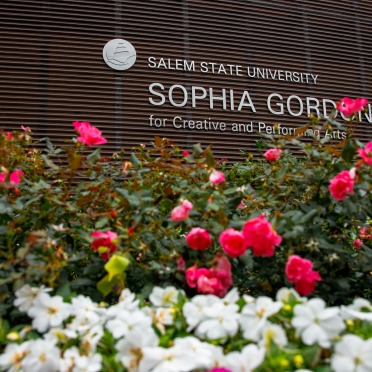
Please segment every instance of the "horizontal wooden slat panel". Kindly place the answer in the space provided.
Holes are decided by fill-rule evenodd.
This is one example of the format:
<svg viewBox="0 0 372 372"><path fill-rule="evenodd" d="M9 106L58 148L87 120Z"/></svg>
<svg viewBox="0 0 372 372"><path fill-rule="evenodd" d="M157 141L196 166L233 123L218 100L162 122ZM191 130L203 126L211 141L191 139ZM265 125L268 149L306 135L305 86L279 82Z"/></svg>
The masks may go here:
<svg viewBox="0 0 372 372"><path fill-rule="evenodd" d="M241 159L240 149L257 152L255 141L261 138L257 130L259 121L270 125L280 122L282 126L297 127L307 123L306 111L299 117L290 116L286 107L284 115L274 115L268 110L266 99L272 93L279 93L286 99L292 95L299 96L305 103L306 97L337 100L347 95L352 97L363 96L371 99L372 67L372 4L366 0L324 0L317 2L306 0L220 0L155 0L144 2L129 0L92 1L78 0L3 0L0 10L0 129L15 130L22 124L30 126L37 137L50 136L57 145L75 135L71 122L77 120L87 120L101 129L108 142L103 148L103 153L107 155L124 148L128 151L140 143L149 144L155 135L168 137L183 148L189 149L193 143L212 144L216 156L236 160ZM185 59L199 64L204 61L209 62L318 74L317 85L247 77L246 73L241 76L148 68L149 56L174 60ZM208 100L200 101L193 108L190 99L183 108L174 107L167 101L162 107L149 104L149 86L153 83L162 83L167 90L174 84L181 84L190 92L192 86L212 87L216 95L221 95L221 89L234 90L236 107L243 91L248 90L255 107L256 113L247 108L240 111L223 110L220 101L212 111ZM135 46L137 53L136 63L131 69L121 72L110 69L102 60L102 50L106 42L115 38L124 38ZM208 120L227 123L228 131L177 129L170 123L176 115L188 120ZM364 141L372 140L372 125L365 120L358 125L357 136ZM232 123L249 123L253 121L255 129L253 133L232 133ZM168 119L167 126L157 129L149 126L149 115ZM292 104L293 111L299 110L298 105Z"/></svg>

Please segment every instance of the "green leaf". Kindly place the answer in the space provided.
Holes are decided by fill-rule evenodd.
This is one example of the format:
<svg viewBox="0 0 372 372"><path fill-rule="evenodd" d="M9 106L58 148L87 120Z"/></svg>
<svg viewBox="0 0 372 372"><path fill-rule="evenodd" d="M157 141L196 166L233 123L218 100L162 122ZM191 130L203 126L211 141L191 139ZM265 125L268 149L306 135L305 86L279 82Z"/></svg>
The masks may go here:
<svg viewBox="0 0 372 372"><path fill-rule="evenodd" d="M131 162L135 168L139 168L141 165L141 164L139 160L134 153L132 153L130 159Z"/></svg>
<svg viewBox="0 0 372 372"><path fill-rule="evenodd" d="M100 219L95 223L95 228L97 229L101 229L107 225L109 221L108 217L104 217Z"/></svg>
<svg viewBox="0 0 372 372"><path fill-rule="evenodd" d="M87 157L87 163L91 165L94 165L101 156L100 153L100 148L97 148L96 150Z"/></svg>
<svg viewBox="0 0 372 372"><path fill-rule="evenodd" d="M112 280L113 277L119 274L122 274L127 268L130 262L127 257L117 255L113 255L110 259L105 265L104 267L107 272L108 272L109 280Z"/></svg>
<svg viewBox="0 0 372 372"><path fill-rule="evenodd" d="M341 155L344 160L348 163L351 163L353 160L357 150L356 149L354 145L352 140L349 140L346 144L342 151Z"/></svg>

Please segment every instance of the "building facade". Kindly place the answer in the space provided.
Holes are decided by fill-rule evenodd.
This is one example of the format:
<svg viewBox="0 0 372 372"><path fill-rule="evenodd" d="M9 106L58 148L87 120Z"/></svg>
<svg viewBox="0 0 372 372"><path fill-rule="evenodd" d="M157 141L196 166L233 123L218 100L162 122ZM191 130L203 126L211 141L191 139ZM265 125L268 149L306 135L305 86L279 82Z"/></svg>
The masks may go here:
<svg viewBox="0 0 372 372"><path fill-rule="evenodd" d="M102 151L107 154L152 141L154 136L167 137L187 150L196 142L212 146L215 155L233 160L241 159L240 150L256 152L256 142L264 134L273 134L274 126L280 134L293 134L295 129L308 123L308 115L328 116L334 107L334 102L345 96L372 98L371 90L372 70L372 3L368 0L273 0L269 1L253 0L154 0L144 1L122 0L3 0L0 12L0 63L1 67L0 128L7 130L18 129L21 124L31 127L37 137L49 136L57 145L74 135L72 121L88 121L99 128L108 140ZM357 135L363 142L372 138L372 117L370 105L357 127ZM343 134L336 131L322 134L341 141Z"/></svg>

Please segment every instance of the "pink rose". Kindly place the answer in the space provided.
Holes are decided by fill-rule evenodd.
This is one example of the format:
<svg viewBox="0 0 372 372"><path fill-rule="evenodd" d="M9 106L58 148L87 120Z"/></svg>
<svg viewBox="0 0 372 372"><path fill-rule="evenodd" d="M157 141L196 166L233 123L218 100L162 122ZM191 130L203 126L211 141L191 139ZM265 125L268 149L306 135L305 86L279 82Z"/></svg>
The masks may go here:
<svg viewBox="0 0 372 372"><path fill-rule="evenodd" d="M232 228L228 228L227 230L223 231L220 235L219 240L222 247L226 254L230 257L234 258L243 255L246 251L245 241L243 233Z"/></svg>
<svg viewBox="0 0 372 372"><path fill-rule="evenodd" d="M281 149L273 148L275 149L270 149L264 153L264 157L270 162L273 162L278 160L281 154L282 150Z"/></svg>
<svg viewBox="0 0 372 372"><path fill-rule="evenodd" d="M208 372L234 372L232 371L229 369L228 369L221 367L216 367L212 369Z"/></svg>
<svg viewBox="0 0 372 372"><path fill-rule="evenodd" d="M198 268L196 264L186 270L186 282L190 288L196 288L199 293L208 294L212 294L221 297L225 295L232 284L231 265L227 258L218 254L211 269L203 268Z"/></svg>
<svg viewBox="0 0 372 372"><path fill-rule="evenodd" d="M117 239L117 234L109 230L105 232L101 232L97 231L93 232L90 236L94 238L93 242L91 244L93 251L98 252L103 260L106 261L110 258L112 254L118 250L118 246L115 244ZM99 251L102 250L102 252Z"/></svg>
<svg viewBox="0 0 372 372"><path fill-rule="evenodd" d="M214 171L210 174L209 179L209 180L212 185L216 185L220 183L225 181L225 177L223 173L223 172L218 171Z"/></svg>
<svg viewBox="0 0 372 372"><path fill-rule="evenodd" d="M210 247L212 245L212 241L210 235L205 229L199 227L195 227L197 228L194 228L187 234L186 239L187 243L190 247L191 249L203 251Z"/></svg>
<svg viewBox="0 0 372 372"><path fill-rule="evenodd" d="M186 151L185 149L182 153L182 156L186 157L191 155L190 154L187 150Z"/></svg>
<svg viewBox="0 0 372 372"><path fill-rule="evenodd" d="M362 240L358 239L356 239L353 241L353 245L355 249L361 249L363 245L363 244Z"/></svg>
<svg viewBox="0 0 372 372"><path fill-rule="evenodd" d="M30 127L24 127L24 125L21 125L21 129L23 129L25 133L27 133L31 131Z"/></svg>
<svg viewBox="0 0 372 372"><path fill-rule="evenodd" d="M365 163L372 166L372 142L368 142L363 150L362 148L358 149L359 156L360 155Z"/></svg>
<svg viewBox="0 0 372 372"><path fill-rule="evenodd" d="M0 183L4 183L6 178L6 174L4 173L0 173Z"/></svg>
<svg viewBox="0 0 372 372"><path fill-rule="evenodd" d="M288 260L285 268L285 272L288 280L291 283L295 283L295 287L298 293L302 295L308 295L314 291L317 282L322 280L318 272L312 270L313 266L312 262L310 260L304 259L296 255L291 255Z"/></svg>
<svg viewBox="0 0 372 372"><path fill-rule="evenodd" d="M275 250L275 246L280 245L282 240L281 236L276 233L273 229L271 225L262 214L261 216L253 219L246 222L243 228L243 233L245 240L245 247L253 247L253 254L256 256L272 256Z"/></svg>
<svg viewBox="0 0 372 372"><path fill-rule="evenodd" d="M15 169L10 175L10 185L13 186L18 185L21 181L21 177L25 176L24 175L24 172L21 170Z"/></svg>
<svg viewBox="0 0 372 372"><path fill-rule="evenodd" d="M6 132L5 135L6 139L10 140L8 141L13 141L14 139L14 135L10 132Z"/></svg>
<svg viewBox="0 0 372 372"><path fill-rule="evenodd" d="M101 135L102 133L96 127L92 126L91 126L89 122L79 122L77 121L73 123L75 130L79 132L80 133L80 137L76 137L78 141L85 144L89 146L96 145L104 144L107 142L106 138L102 137Z"/></svg>
<svg viewBox="0 0 372 372"><path fill-rule="evenodd" d="M180 205L174 208L171 212L171 220L174 221L182 221L187 219L189 215L189 213L192 209L193 208L193 204L187 200L184 200Z"/></svg>
<svg viewBox="0 0 372 372"><path fill-rule="evenodd" d="M213 267L212 265L211 271L214 276L219 279L221 283L223 288L219 294L217 294L221 297L225 295L232 284L233 283L231 271L231 264L227 257L217 254L217 255L214 260Z"/></svg>
<svg viewBox="0 0 372 372"><path fill-rule="evenodd" d="M353 188L354 186L354 178L350 173L350 172L346 170L341 172L332 179L330 181L329 190L331 194L335 200L340 201L344 200L347 196L347 194L353 194L354 192Z"/></svg>
<svg viewBox="0 0 372 372"><path fill-rule="evenodd" d="M338 110L346 116L350 116L357 112L363 111L364 107L364 106L368 104L368 100L364 98L357 98L354 100L348 97L345 97L338 102L336 104Z"/></svg>

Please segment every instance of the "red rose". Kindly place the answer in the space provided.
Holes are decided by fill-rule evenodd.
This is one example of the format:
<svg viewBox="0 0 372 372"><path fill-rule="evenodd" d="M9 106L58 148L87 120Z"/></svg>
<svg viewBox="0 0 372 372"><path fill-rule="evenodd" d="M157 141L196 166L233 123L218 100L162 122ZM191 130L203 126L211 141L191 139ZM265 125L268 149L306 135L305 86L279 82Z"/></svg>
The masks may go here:
<svg viewBox="0 0 372 372"><path fill-rule="evenodd" d="M186 240L191 249L203 251L210 247L212 245L212 241L210 235L206 230L199 227L196 227L191 230L186 236Z"/></svg>
<svg viewBox="0 0 372 372"><path fill-rule="evenodd" d="M291 283L295 283L295 287L298 293L302 295L308 295L314 291L317 281L322 281L320 274L316 271L312 271L313 265L310 260L304 259L296 255L291 255L288 260L285 268L285 272L288 280Z"/></svg>
<svg viewBox="0 0 372 372"><path fill-rule="evenodd" d="M117 234L109 230L105 231L107 232L102 232L96 231L90 234L94 239L91 245L93 251L98 252L103 260L107 261L111 256L115 252L118 250L118 246L116 244Z"/></svg>

